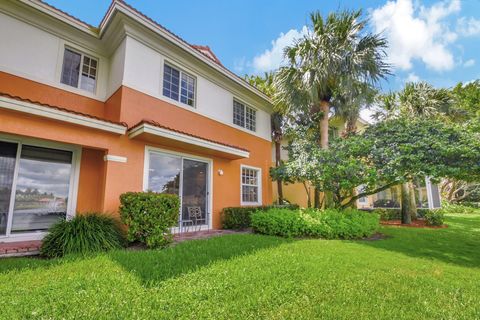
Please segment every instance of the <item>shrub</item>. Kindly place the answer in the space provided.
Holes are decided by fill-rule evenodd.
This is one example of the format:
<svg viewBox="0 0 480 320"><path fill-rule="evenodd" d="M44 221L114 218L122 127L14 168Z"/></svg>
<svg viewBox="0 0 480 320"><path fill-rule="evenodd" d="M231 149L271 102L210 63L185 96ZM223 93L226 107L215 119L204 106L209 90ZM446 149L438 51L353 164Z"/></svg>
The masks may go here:
<svg viewBox="0 0 480 320"><path fill-rule="evenodd" d="M169 229L176 226L178 222L180 201L177 195L162 194L151 192L130 192L120 195L120 213L122 221L128 226L127 239L132 242L137 241L146 244L148 248L164 247L170 243L173 237Z"/></svg>
<svg viewBox="0 0 480 320"><path fill-rule="evenodd" d="M341 211L333 209L323 210L293 210L278 208L274 208L266 211L258 211L252 214L252 227L255 232L270 235L274 235L286 237L312 237L330 239L347 239L360 238L372 235L377 229L379 225L379 218L378 214L352 209Z"/></svg>
<svg viewBox="0 0 480 320"><path fill-rule="evenodd" d="M125 244L124 234L118 220L108 215L99 213L86 213L76 216L70 220L62 220L51 227L48 235L44 238L41 248L41 254L47 257L61 257L70 254L78 254L85 255L91 253L105 251L120 248Z"/></svg>
<svg viewBox="0 0 480 320"><path fill-rule="evenodd" d="M426 210L424 217L426 221L426 224L432 226L442 226L444 222L444 215L442 211L440 210L428 210L427 212Z"/></svg>
<svg viewBox="0 0 480 320"><path fill-rule="evenodd" d="M222 225L223 229L233 229L237 230L246 229L251 227L251 214L259 210L265 211L272 208L277 208L298 209L300 206L293 204L287 204L285 205L263 206L235 207L228 207L223 209L221 214L222 218Z"/></svg>
<svg viewBox="0 0 480 320"><path fill-rule="evenodd" d="M381 208L377 208L372 211L380 216L380 220L384 221L395 220L401 219L401 210L399 209L393 209Z"/></svg>
<svg viewBox="0 0 480 320"><path fill-rule="evenodd" d="M441 211L445 214L465 214L480 213L480 209L470 205L465 205L464 203L460 204L447 203L443 203Z"/></svg>

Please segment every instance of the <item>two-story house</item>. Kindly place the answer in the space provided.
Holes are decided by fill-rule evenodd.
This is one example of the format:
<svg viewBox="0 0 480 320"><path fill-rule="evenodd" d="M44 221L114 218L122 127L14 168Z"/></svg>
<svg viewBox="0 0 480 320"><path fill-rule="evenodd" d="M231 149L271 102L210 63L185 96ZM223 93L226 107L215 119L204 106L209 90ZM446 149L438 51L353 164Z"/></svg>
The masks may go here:
<svg viewBox="0 0 480 320"><path fill-rule="evenodd" d="M268 169L271 163L270 101L266 96L224 67L208 47L191 45L122 1L114 0L98 27L94 27L39 0L3 0L0 6L0 242L42 238L55 221L86 211L118 212L120 194L129 191L149 190L180 195L181 200L180 225L193 223L189 216L189 208L199 209L202 217L194 222L206 228L218 228L220 224L220 210L227 206L256 205L272 203L272 185L268 176Z"/></svg>

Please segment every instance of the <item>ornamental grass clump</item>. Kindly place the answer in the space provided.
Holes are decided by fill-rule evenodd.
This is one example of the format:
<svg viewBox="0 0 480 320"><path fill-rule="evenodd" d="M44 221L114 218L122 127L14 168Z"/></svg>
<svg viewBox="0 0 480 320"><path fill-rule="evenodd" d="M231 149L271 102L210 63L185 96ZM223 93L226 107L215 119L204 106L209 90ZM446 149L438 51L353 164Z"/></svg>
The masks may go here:
<svg viewBox="0 0 480 320"><path fill-rule="evenodd" d="M125 245L125 237L119 220L107 214L99 213L86 213L75 216L72 220L63 220L53 225L48 234L44 239L40 250L42 255L49 258L62 257L66 255L75 254L84 255L121 248Z"/></svg>

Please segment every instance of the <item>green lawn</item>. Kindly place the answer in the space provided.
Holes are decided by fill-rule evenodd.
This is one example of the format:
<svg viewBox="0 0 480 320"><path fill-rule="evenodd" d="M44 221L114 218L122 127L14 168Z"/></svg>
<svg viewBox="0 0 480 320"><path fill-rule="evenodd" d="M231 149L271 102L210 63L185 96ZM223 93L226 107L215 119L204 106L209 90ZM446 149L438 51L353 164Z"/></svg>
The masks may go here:
<svg viewBox="0 0 480 320"><path fill-rule="evenodd" d="M270 318L310 319L315 318L340 319L480 319L480 215L448 216L449 229L422 229L387 227L380 230L390 237L384 241L357 241L291 240L255 235L232 235L206 240L187 242L163 251L121 251L85 259L42 260L38 259L14 259L0 260L0 319L48 318L121 319L198 318L249 319Z"/></svg>

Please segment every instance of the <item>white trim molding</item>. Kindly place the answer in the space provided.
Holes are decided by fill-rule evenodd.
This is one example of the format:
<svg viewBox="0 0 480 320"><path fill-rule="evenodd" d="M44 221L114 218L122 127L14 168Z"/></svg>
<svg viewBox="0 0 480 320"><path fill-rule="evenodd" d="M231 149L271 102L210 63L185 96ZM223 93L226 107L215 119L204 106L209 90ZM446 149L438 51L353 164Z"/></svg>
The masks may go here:
<svg viewBox="0 0 480 320"><path fill-rule="evenodd" d="M127 127L122 125L109 122L65 111L28 102L2 96L0 96L0 108L20 112L31 114L51 119L58 120L70 123L84 126L92 128L117 134L126 134Z"/></svg>
<svg viewBox="0 0 480 320"><path fill-rule="evenodd" d="M210 141L195 137L185 134L163 128L158 127L147 123L143 123L131 129L128 135L131 139L144 133L151 134L156 136L181 142L228 154L236 156L242 158L249 158L250 152Z"/></svg>
<svg viewBox="0 0 480 320"><path fill-rule="evenodd" d="M109 154L104 156L104 161L110 161L114 162L127 163L127 157L122 156L112 155Z"/></svg>

